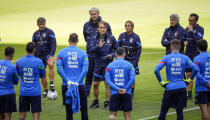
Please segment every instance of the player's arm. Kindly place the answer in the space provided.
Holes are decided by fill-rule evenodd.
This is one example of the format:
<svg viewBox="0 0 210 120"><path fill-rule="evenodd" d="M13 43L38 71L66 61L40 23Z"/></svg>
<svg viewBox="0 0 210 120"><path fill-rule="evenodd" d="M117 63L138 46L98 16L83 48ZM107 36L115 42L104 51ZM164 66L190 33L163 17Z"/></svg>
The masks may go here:
<svg viewBox="0 0 210 120"><path fill-rule="evenodd" d="M129 77L129 81L127 85L125 87L126 90L130 89L133 84L135 81L135 70L133 66L134 65L130 65L130 71L129 75L130 73Z"/></svg>
<svg viewBox="0 0 210 120"><path fill-rule="evenodd" d="M163 81L161 77L160 70L162 70L165 65L166 65L165 58L165 56L159 63L156 67L154 72L156 76L156 77L160 83Z"/></svg>
<svg viewBox="0 0 210 120"><path fill-rule="evenodd" d="M107 23L107 32L110 34L112 34L111 26Z"/></svg>
<svg viewBox="0 0 210 120"><path fill-rule="evenodd" d="M141 40L140 42L140 38L138 35L135 42L135 44L134 48L136 52L136 56L135 65L137 65L139 61L142 49ZM133 66L136 67L138 66Z"/></svg>
<svg viewBox="0 0 210 120"><path fill-rule="evenodd" d="M42 61L40 60L39 68L39 72L40 78L43 78L45 74L45 67Z"/></svg>
<svg viewBox="0 0 210 120"><path fill-rule="evenodd" d="M87 43L87 39L88 35L86 31L86 24L84 24L83 29L83 33L84 39Z"/></svg>
<svg viewBox="0 0 210 120"><path fill-rule="evenodd" d="M86 54L83 59L82 72L79 79L78 83L83 83L81 82L85 79L84 78L86 75L88 71L88 58Z"/></svg>
<svg viewBox="0 0 210 120"><path fill-rule="evenodd" d="M49 34L50 39L51 43L51 50L49 56L52 56L53 57L55 53L56 49L56 39L55 35L53 31L52 30Z"/></svg>
<svg viewBox="0 0 210 120"><path fill-rule="evenodd" d="M91 39L90 43L90 47L89 51L94 52L96 52L100 47L99 48L99 43L96 38L96 36L92 36Z"/></svg>
<svg viewBox="0 0 210 120"><path fill-rule="evenodd" d="M122 47L122 34L121 34L118 39L118 46L121 47Z"/></svg>
<svg viewBox="0 0 210 120"><path fill-rule="evenodd" d="M18 75L17 70L14 66L14 69L13 72L14 70L13 75L13 84L17 85L19 80L19 76Z"/></svg>
<svg viewBox="0 0 210 120"><path fill-rule="evenodd" d="M110 72L109 65L106 69L105 76L105 80L108 85L113 89L116 91L119 91L119 87L114 84L111 80L112 77Z"/></svg>
<svg viewBox="0 0 210 120"><path fill-rule="evenodd" d="M195 31L187 31L186 35L188 38L192 38L192 41L195 43L199 40L203 38L204 33L204 29L203 28L199 29L200 30L193 32Z"/></svg>
<svg viewBox="0 0 210 120"><path fill-rule="evenodd" d="M118 47L118 43L113 35L113 47L112 58L114 58L116 53L116 51Z"/></svg>
<svg viewBox="0 0 210 120"><path fill-rule="evenodd" d="M57 64L56 62L57 70L58 74L61 76L64 81L68 82L67 76L65 74L63 70L62 63L63 65L62 61L62 57L58 54L57 59Z"/></svg>
<svg viewBox="0 0 210 120"><path fill-rule="evenodd" d="M166 39L168 28L166 28L162 37L161 43L163 47L166 47L170 45L170 41L168 41L167 37Z"/></svg>

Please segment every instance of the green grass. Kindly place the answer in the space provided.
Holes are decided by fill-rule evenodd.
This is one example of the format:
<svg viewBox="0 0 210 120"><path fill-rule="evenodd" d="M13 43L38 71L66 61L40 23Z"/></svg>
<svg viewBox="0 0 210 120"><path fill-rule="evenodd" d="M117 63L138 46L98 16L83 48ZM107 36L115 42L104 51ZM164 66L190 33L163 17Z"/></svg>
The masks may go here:
<svg viewBox="0 0 210 120"><path fill-rule="evenodd" d="M133 103L132 120L137 120L141 118L149 117L151 116L158 115L160 110L161 104L161 100L164 89L160 86L153 72L156 65L162 57L164 54L164 50L162 49L143 49L141 59L139 64L140 68L140 73L142 74L136 77L136 82L135 97L133 101ZM55 86L57 91L59 95L57 100L53 101L54 100L42 99L42 107L43 111L40 118L42 120L64 120L65 118L65 109L63 105L62 107L61 85L62 81L56 71L55 78ZM103 110L103 103L105 99L105 91L104 84L101 84L100 89L100 98L99 96L100 103L100 107L99 109L89 110L89 119L92 120L107 120L109 115L109 111ZM14 55L14 60L16 60L21 57L25 55L24 49L26 45L22 45L6 44L8 45L3 45L0 49L0 51L4 51L2 50L7 46L11 46L15 48L16 50L15 57ZM200 120L201 118L201 114L199 109L191 111L189 111L184 113L184 118L187 120L191 119L192 120ZM194 100L190 100L192 101L188 101L188 107L186 108L196 107L194 104ZM17 95L17 100L18 102L19 94L19 85L14 87ZM166 120L171 120L176 118L176 117L175 113L174 115L169 115ZM117 117L118 120L123 120L123 115L120 111ZM13 116L13 120L19 119L18 118L19 113L14 113ZM74 116L76 120L80 120L80 113L79 113ZM58 46L57 50L56 51L56 56L60 49L64 48L64 46ZM93 98L93 97L92 93L89 99L88 97L88 104L89 102L89 105ZM27 118L27 120L29 119L30 120L32 116L31 113L28 113ZM150 52L160 52L156 54L146 54ZM0 59L2 59L3 53L4 52L0 52ZM165 77L164 72L164 70L161 74ZM172 108L169 112L174 111ZM84 49L84 47L80 48Z"/></svg>

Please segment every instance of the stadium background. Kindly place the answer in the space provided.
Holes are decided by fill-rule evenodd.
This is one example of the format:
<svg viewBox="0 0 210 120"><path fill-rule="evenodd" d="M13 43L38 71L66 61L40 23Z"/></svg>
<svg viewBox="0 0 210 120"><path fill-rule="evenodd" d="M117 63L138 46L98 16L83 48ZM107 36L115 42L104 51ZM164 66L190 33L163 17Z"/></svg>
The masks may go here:
<svg viewBox="0 0 210 120"><path fill-rule="evenodd" d="M113 34L117 39L120 33L124 31L124 22L127 20L132 20L135 24L134 31L140 35L143 48L141 59L139 64L141 75L137 77L137 83L133 105L132 119L136 120L160 114L159 113L163 90L159 85L153 73L154 68L155 66L164 54L164 48L162 48L160 41L165 28L169 26L169 18L170 14L175 13L179 14L180 18L180 24L185 28L188 24L188 17L190 13L194 12L200 15L199 24L204 27L205 32L203 37L209 41L210 35L210 7L209 9L210 0L165 0L15 0L0 0L0 59L3 59L3 49L8 45L17 48L13 62L19 58L25 55L24 49L27 42L31 41L33 32L37 30L36 19L41 16L45 17L47 20L47 27L51 28L55 33L58 45L56 52L56 56L58 51L68 45L67 40L70 33L75 32L79 34L79 40L80 38L79 46L84 49L85 45L82 33L84 23L89 20L89 9L94 6L100 9L100 16L111 25ZM59 98L55 101L50 101L44 98L42 102L43 111L40 118L42 120L65 120L65 110L61 103L61 79L56 72L55 79L56 90L59 92ZM100 108L95 110L89 110L89 116L90 120L108 120L108 111L102 110L102 103L105 97L103 84L101 84L100 99ZM200 109L184 112L184 116L186 120L200 120L201 116ZM194 105L194 100L188 102L188 108L198 107ZM175 114L167 116L167 120L171 120L176 118ZM19 86L15 87L17 95L17 102L18 104ZM18 119L18 113L14 113L13 120ZM122 113L119 113L117 119L121 120L123 117ZM26 120L30 120L32 116L29 112ZM80 115L76 114L74 119L79 120L80 119ZM92 94L89 100L89 104L92 99ZM161 75L165 76L163 71Z"/></svg>

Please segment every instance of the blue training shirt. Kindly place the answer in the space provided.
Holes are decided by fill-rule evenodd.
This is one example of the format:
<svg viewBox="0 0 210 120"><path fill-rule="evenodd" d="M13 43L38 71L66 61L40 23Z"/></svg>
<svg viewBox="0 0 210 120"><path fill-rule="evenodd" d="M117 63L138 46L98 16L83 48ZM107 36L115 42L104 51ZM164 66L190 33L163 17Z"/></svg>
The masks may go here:
<svg viewBox="0 0 210 120"><path fill-rule="evenodd" d="M0 96L3 95L11 94L15 94L14 88L14 84L17 85L18 83L19 78L18 77L17 71L15 65L13 65L10 61L3 59L5 60L1 60L0 63Z"/></svg>
<svg viewBox="0 0 210 120"><path fill-rule="evenodd" d="M117 59L109 64L106 69L105 78L106 82L110 87L110 95L117 94L119 89L122 88L122 89L126 89L126 93L131 94L131 87L132 85L135 81L135 71L133 65L129 62L121 58L117 58Z"/></svg>
<svg viewBox="0 0 210 120"><path fill-rule="evenodd" d="M60 50L57 56L57 71L61 77L62 77L63 81L62 85L67 85L67 82L70 81L79 83L79 85L84 85L84 78L86 75L88 71L88 59L87 55L84 51L79 48L75 46L70 46L65 48L61 50Z"/></svg>
<svg viewBox="0 0 210 120"><path fill-rule="evenodd" d="M41 59L37 58L32 55L26 55L18 60L16 64L17 69L18 73L21 78L20 89L20 95L23 96L36 96L41 95L41 89L40 78L44 77L45 72L45 68L43 63Z"/></svg>
<svg viewBox="0 0 210 120"><path fill-rule="evenodd" d="M210 88L208 88L204 85L209 84L210 84L210 55L207 51L203 51L205 52L202 52L197 56L194 58L194 62L198 67L200 71L197 73L196 77L195 92L210 91Z"/></svg>
<svg viewBox="0 0 210 120"><path fill-rule="evenodd" d="M166 71L167 81L171 81L166 85L166 89L164 90L173 90L181 88L186 88L186 84L183 79L184 79L185 67L194 69L190 77L192 80L196 73L197 73L198 69L192 62L189 57L186 56L177 52L174 52L168 55L165 55L160 61L160 62L156 67L155 71L154 71L156 76L160 83L162 80L160 73L160 69L161 71L165 65L166 67Z"/></svg>

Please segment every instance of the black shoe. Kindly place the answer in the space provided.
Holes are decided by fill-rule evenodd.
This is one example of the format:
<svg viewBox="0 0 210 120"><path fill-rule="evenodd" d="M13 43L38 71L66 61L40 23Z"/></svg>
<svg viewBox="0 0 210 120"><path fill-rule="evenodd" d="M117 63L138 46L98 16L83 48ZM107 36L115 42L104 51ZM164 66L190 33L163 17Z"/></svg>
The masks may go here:
<svg viewBox="0 0 210 120"><path fill-rule="evenodd" d="M50 91L54 92L55 88L54 90L54 84L50 84L50 88L49 86L50 90Z"/></svg>
<svg viewBox="0 0 210 120"><path fill-rule="evenodd" d="M104 104L104 110L108 110L109 108L109 104L110 102L109 101L105 101Z"/></svg>
<svg viewBox="0 0 210 120"><path fill-rule="evenodd" d="M99 107L99 103L98 100L93 100L91 106L90 104L89 108L98 108Z"/></svg>
<svg viewBox="0 0 210 120"><path fill-rule="evenodd" d="M192 96L188 96L187 98L188 100L192 100L193 99Z"/></svg>
<svg viewBox="0 0 210 120"><path fill-rule="evenodd" d="M43 98L46 98L47 96L48 90L44 90L43 94Z"/></svg>

